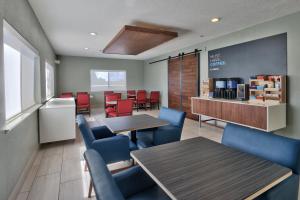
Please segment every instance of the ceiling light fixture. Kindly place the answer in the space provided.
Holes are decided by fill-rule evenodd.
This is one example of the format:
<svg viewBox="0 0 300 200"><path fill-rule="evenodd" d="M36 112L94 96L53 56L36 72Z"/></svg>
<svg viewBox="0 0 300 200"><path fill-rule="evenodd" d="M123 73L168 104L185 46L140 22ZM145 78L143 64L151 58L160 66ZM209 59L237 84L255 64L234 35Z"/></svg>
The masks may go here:
<svg viewBox="0 0 300 200"><path fill-rule="evenodd" d="M96 36L98 34L95 32L90 32L89 34L92 36Z"/></svg>
<svg viewBox="0 0 300 200"><path fill-rule="evenodd" d="M84 50L88 50L90 48L85 47Z"/></svg>
<svg viewBox="0 0 300 200"><path fill-rule="evenodd" d="M221 18L217 17L215 17L211 19L211 22L214 23L220 22Z"/></svg>

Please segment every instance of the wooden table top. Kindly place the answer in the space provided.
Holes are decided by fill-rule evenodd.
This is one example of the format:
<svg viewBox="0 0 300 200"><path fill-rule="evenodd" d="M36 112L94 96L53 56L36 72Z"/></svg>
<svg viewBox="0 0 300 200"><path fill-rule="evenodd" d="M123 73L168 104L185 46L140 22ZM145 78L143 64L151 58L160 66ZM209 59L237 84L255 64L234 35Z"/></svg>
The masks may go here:
<svg viewBox="0 0 300 200"><path fill-rule="evenodd" d="M291 170L271 162L243 152L225 146L201 137L191 139L167 144L131 152L131 155L136 161L171 198L179 200L198 200L231 199L229 200L242 199L253 199L292 175Z"/></svg>
<svg viewBox="0 0 300 200"><path fill-rule="evenodd" d="M107 118L103 119L103 123L114 133L117 133L127 131L132 131L158 127L167 125L170 123L169 122L156 118L146 114L140 114L142 115L137 115L121 117Z"/></svg>

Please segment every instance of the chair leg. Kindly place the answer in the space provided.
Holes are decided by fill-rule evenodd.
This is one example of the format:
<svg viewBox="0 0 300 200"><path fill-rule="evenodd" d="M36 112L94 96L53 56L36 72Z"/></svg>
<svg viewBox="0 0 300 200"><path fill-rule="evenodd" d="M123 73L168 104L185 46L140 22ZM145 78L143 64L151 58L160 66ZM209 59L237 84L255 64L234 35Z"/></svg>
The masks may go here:
<svg viewBox="0 0 300 200"><path fill-rule="evenodd" d="M93 186L92 179L90 179L89 189L88 194L88 198L91 198L91 195Z"/></svg>

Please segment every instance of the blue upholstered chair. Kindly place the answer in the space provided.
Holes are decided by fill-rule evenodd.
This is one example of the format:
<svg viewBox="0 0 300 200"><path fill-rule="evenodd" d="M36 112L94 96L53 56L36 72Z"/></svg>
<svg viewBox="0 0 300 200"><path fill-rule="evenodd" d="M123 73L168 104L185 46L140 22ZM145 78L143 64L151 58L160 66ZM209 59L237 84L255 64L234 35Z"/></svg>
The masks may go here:
<svg viewBox="0 0 300 200"><path fill-rule="evenodd" d="M223 134L222 143L227 146L232 147L241 151L255 155L262 158L273 162L291 169L293 171L293 175L276 186L272 188L258 197L256 198L259 200L284 200L282 199L297 200L298 198L299 181L300 163L300 140L291 139L270 133L265 132L240 126L231 124L227 124Z"/></svg>
<svg viewBox="0 0 300 200"><path fill-rule="evenodd" d="M162 107L159 114L159 119L161 119L169 122L171 124L153 129L149 129L137 131L137 144L139 149L145 148L158 145L179 141L181 137L183 127L186 114L185 112L179 111L172 109L164 107Z"/></svg>
<svg viewBox="0 0 300 200"><path fill-rule="evenodd" d="M109 172L105 163L101 156L96 151L91 149L86 151L84 155L88 165L96 196L98 200L157 200L169 200L168 196L164 193L146 173L138 166L133 167L113 175Z"/></svg>
<svg viewBox="0 0 300 200"><path fill-rule="evenodd" d="M101 126L93 128L90 128L88 123L83 115L77 115L77 122L83 138L87 149L94 149L100 153L106 163L107 164L122 161L129 160L131 159L130 155L130 151L137 149L136 145L130 141L128 136L122 135L116 135L111 132L106 126Z"/></svg>

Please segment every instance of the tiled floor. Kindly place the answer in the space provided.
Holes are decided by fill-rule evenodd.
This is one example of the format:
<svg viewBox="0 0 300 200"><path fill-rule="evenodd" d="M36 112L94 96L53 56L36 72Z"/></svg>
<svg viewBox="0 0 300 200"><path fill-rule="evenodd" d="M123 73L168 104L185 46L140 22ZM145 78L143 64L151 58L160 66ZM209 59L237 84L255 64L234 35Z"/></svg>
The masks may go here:
<svg viewBox="0 0 300 200"><path fill-rule="evenodd" d="M89 199L87 196L89 182L90 178L88 172L84 171L84 164L83 153L85 149L83 141L81 139L80 134L77 130L77 138L73 141L60 142L43 145L39 151L37 156L18 196L18 200L54 200L58 199L63 200L80 200ZM200 136L208 138L215 141L220 142L222 134L222 130L218 128L205 125L200 129L198 122L186 119L183 130L182 139L186 139ZM104 117L103 111L95 109L92 113L91 117L86 116L91 126L97 126L102 124L101 121ZM146 113L154 116L158 116L158 111L146 111ZM145 113L144 111L140 111L133 114L141 114ZM108 167L112 169L117 167L113 165ZM117 164L117 165L117 166L124 165L123 163ZM92 199L96 199L94 196Z"/></svg>

